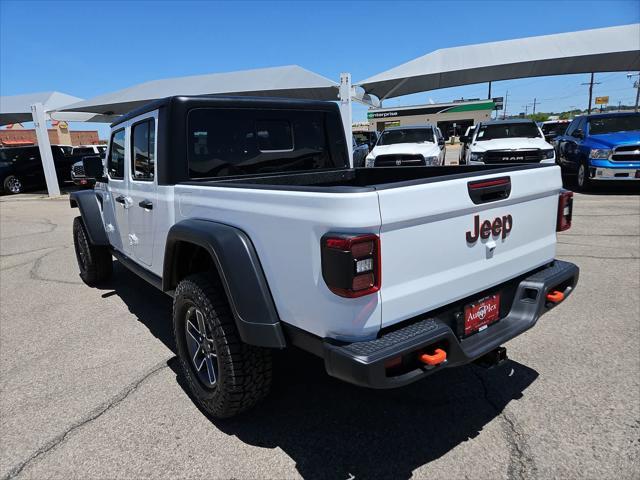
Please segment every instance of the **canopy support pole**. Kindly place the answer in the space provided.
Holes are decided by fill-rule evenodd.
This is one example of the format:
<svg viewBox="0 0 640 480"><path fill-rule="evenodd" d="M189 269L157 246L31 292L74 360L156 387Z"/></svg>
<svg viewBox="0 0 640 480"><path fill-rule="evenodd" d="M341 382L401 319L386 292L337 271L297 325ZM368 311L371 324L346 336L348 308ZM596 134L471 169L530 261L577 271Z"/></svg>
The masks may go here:
<svg viewBox="0 0 640 480"><path fill-rule="evenodd" d="M35 103L30 106L35 130L46 182L48 193L50 197L60 196L60 192L55 168L51 146L49 140L44 108L42 103Z"/></svg>
<svg viewBox="0 0 640 480"><path fill-rule="evenodd" d="M353 166L352 119L352 93L351 73L341 73L340 78L339 94L340 106L340 110L347 143L349 165Z"/></svg>
<svg viewBox="0 0 640 480"><path fill-rule="evenodd" d="M487 99L489 99L489 101L492 97L491 98L492 81L489 81L488 86L488 94Z"/></svg>

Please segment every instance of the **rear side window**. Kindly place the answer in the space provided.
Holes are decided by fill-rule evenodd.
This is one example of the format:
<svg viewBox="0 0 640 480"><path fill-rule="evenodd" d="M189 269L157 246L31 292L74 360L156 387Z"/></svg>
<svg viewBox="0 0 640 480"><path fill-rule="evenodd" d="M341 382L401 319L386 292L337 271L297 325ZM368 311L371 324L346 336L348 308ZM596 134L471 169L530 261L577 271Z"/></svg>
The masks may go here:
<svg viewBox="0 0 640 480"><path fill-rule="evenodd" d="M328 135L328 130L332 132L339 127L339 117L332 112L319 111L234 109L199 108L190 111L188 117L188 152L189 174L191 178L201 178L276 173L334 168L343 165L344 160L335 147L329 144L329 137L336 139L336 134Z"/></svg>
<svg viewBox="0 0 640 480"><path fill-rule="evenodd" d="M125 142L125 130L123 129L113 133L111 138L110 149L108 160L108 173L110 178L115 179L123 179L124 177Z"/></svg>
<svg viewBox="0 0 640 480"><path fill-rule="evenodd" d="M80 155L92 155L95 153L93 149L94 148L87 147L83 147L81 148L74 148L73 151L73 155L79 156Z"/></svg>
<svg viewBox="0 0 640 480"><path fill-rule="evenodd" d="M154 177L155 163L155 126L154 119L150 119L133 125L131 138L132 146L131 150L132 154L132 178L135 180L152 181Z"/></svg>
<svg viewBox="0 0 640 480"><path fill-rule="evenodd" d="M274 151L289 151L294 148L292 131L290 122L285 120L256 120L256 128L258 148L261 152Z"/></svg>

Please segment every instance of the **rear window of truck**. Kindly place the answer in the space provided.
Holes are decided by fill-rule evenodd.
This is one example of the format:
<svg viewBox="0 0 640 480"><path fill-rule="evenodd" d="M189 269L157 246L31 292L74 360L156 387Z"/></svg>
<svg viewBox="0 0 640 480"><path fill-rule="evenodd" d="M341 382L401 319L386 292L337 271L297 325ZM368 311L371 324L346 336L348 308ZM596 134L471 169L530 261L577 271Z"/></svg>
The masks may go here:
<svg viewBox="0 0 640 480"><path fill-rule="evenodd" d="M269 110L204 108L190 110L188 117L188 126L187 153L190 178L204 178L314 170L335 168L341 165L332 158L332 151L329 139L327 123L340 121L337 115L325 111Z"/></svg>

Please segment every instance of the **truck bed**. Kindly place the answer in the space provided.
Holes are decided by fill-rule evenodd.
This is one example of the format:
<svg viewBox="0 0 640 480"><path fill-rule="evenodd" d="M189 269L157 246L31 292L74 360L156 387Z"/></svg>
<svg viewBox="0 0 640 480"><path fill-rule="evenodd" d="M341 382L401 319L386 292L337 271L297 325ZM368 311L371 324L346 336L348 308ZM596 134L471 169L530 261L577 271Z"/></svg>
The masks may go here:
<svg viewBox="0 0 640 480"><path fill-rule="evenodd" d="M465 298L551 262L555 256L558 194L562 186L559 167L554 165L408 167L341 169L303 173L182 182L175 185L176 220L191 218L210 219L242 229L253 242L266 276L281 320L321 337L355 341L374 337L380 329ZM381 244L382 278L381 290L375 295L346 299L332 294L322 278L320 253L321 239L328 232L379 235ZM465 241L466 232L473 232L475 218L481 223L508 216L513 225L507 236ZM510 185L508 198L491 198L474 201L468 183L506 177Z"/></svg>
<svg viewBox="0 0 640 480"><path fill-rule="evenodd" d="M554 166L549 164L493 165L473 165L426 167L387 167L340 169L297 173L262 175L236 177L201 179L180 183L184 185L251 188L258 189L262 188L279 190L310 191L338 193L353 193L400 187L415 184L433 183L462 178L468 178L490 174L499 174L531 169L546 168Z"/></svg>

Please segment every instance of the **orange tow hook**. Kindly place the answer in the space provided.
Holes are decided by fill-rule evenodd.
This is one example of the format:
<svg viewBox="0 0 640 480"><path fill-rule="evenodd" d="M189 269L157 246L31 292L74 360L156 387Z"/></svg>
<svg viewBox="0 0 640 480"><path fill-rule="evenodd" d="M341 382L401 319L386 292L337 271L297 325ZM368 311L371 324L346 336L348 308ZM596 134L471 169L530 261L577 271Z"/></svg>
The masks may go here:
<svg viewBox="0 0 640 480"><path fill-rule="evenodd" d="M549 301L553 303L559 303L564 300L565 296L563 292L556 290L547 293L546 298Z"/></svg>
<svg viewBox="0 0 640 480"><path fill-rule="evenodd" d="M435 366L440 364L445 361L447 356L446 351L437 347L432 354L424 353L420 355L420 361L425 364L431 366Z"/></svg>

